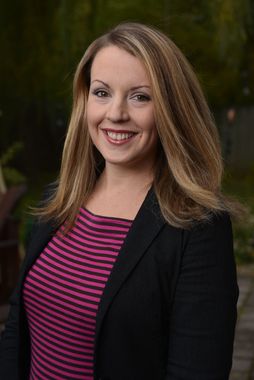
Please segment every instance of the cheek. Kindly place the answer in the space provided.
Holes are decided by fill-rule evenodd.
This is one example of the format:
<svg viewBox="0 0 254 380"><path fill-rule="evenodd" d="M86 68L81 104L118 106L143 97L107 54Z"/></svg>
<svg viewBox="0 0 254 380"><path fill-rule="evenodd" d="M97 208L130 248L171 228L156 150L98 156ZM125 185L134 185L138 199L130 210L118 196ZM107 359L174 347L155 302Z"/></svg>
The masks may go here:
<svg viewBox="0 0 254 380"><path fill-rule="evenodd" d="M146 118L146 122L144 130L145 135L146 133L147 138L152 145L157 144L158 138L158 133L155 122L153 114L151 114L150 117Z"/></svg>
<svg viewBox="0 0 254 380"><path fill-rule="evenodd" d="M142 114L139 115L139 124L143 130L144 132L155 133L155 132L157 133L154 116L153 107L151 107L151 108Z"/></svg>
<svg viewBox="0 0 254 380"><path fill-rule="evenodd" d="M87 112L86 114L88 126L90 129L91 124L93 124L94 118L94 113L92 111L92 107L87 105Z"/></svg>
<svg viewBox="0 0 254 380"><path fill-rule="evenodd" d="M157 130L154 118L153 119L153 114L148 117L142 120L143 124L143 130L151 135L158 135Z"/></svg>
<svg viewBox="0 0 254 380"><path fill-rule="evenodd" d="M96 126L99 121L99 115L98 108L93 102L89 102L88 100L87 107L87 119L88 127L90 128Z"/></svg>

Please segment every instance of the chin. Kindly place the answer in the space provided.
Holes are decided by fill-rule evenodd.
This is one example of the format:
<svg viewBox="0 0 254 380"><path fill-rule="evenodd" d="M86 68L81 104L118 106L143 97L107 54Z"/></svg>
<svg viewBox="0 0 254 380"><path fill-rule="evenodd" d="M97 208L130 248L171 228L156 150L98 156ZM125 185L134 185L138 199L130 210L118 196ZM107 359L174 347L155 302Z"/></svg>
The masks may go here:
<svg viewBox="0 0 254 380"><path fill-rule="evenodd" d="M131 162L127 160L115 159L107 159L107 157L105 160L105 164L120 165L124 166L128 166L131 165Z"/></svg>

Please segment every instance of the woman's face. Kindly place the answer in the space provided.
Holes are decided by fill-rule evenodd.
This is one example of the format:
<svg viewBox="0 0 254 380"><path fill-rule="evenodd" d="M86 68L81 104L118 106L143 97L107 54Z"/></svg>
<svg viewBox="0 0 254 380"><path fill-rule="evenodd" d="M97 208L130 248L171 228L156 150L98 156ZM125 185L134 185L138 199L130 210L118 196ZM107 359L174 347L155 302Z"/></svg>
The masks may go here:
<svg viewBox="0 0 254 380"><path fill-rule="evenodd" d="M151 84L145 69L140 60L124 50L112 45L111 45L100 50L95 57L91 69L91 81L87 107L87 119L90 136L93 142L104 158L107 165L112 164L138 168L142 168L153 165L155 159L158 136L155 124L154 115L154 105L151 90Z"/></svg>

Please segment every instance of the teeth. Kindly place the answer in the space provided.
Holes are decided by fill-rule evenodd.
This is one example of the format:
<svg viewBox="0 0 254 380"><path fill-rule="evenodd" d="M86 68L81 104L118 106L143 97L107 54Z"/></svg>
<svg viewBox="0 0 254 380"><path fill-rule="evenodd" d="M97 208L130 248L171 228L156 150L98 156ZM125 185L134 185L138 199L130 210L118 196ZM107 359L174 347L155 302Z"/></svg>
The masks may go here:
<svg viewBox="0 0 254 380"><path fill-rule="evenodd" d="M113 139L118 141L122 140L127 139L133 136L134 133L117 133L109 131L106 131L108 136Z"/></svg>

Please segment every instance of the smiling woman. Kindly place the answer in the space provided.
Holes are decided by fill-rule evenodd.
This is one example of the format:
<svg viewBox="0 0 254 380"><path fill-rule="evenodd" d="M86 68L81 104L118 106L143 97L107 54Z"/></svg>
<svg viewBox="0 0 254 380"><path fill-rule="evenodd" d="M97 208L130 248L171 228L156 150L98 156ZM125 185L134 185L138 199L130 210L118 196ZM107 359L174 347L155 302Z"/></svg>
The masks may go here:
<svg viewBox="0 0 254 380"><path fill-rule="evenodd" d="M73 109L65 143L59 180L47 190L43 204L36 212L37 219L17 286L12 295L10 314L1 342L0 380L37 379L135 380L228 380L231 367L238 291L233 250L230 215L236 215L237 207L221 193L222 161L217 131L198 81L185 57L168 37L154 28L136 23L123 23L95 40L88 48L78 66L74 80Z"/></svg>
<svg viewBox="0 0 254 380"><path fill-rule="evenodd" d="M91 69L91 84L88 97L87 108L87 120L89 132L93 143L104 158L107 170L111 170L111 165L117 166L123 170L123 166L132 169L139 170L142 176L146 177L152 172L156 156L158 137L154 116L154 109L151 86L149 78L144 66L139 59L122 49L115 46L108 46L99 51L94 60Z"/></svg>

